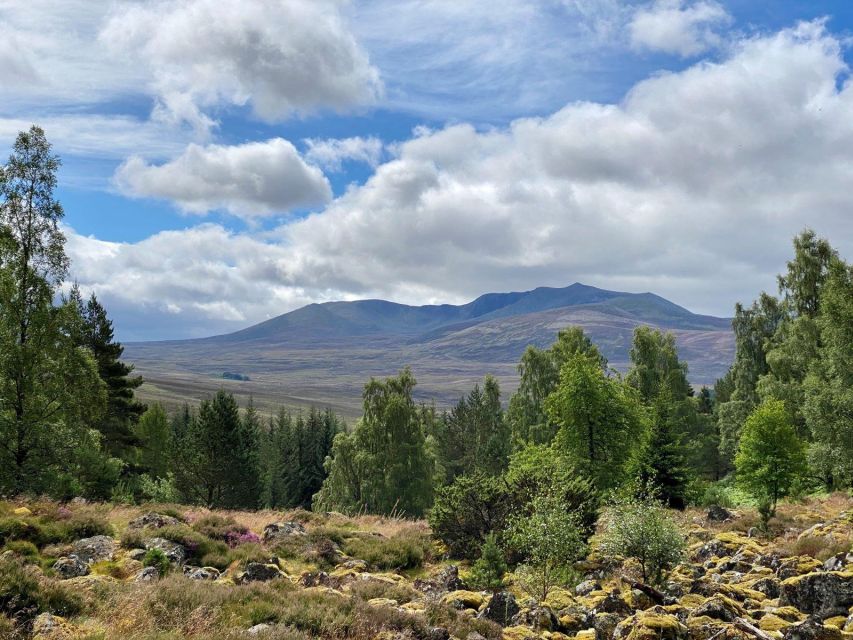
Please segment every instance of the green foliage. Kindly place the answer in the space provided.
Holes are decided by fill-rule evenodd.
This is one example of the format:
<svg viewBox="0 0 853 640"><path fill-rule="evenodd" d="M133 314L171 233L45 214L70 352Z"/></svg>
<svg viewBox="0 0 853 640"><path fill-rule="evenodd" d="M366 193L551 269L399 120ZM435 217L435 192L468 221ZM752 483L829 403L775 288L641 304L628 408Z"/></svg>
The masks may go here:
<svg viewBox="0 0 853 640"><path fill-rule="evenodd" d="M32 567L27 566L14 559L0 558L0 614L4 614L14 620L26 621L42 612L48 612L63 616L78 614L82 608L82 598L59 584L42 582L38 578Z"/></svg>
<svg viewBox="0 0 853 640"><path fill-rule="evenodd" d="M141 549L145 548L146 536L142 530L138 529L126 528L122 533L120 539L120 545L126 549Z"/></svg>
<svg viewBox="0 0 853 640"><path fill-rule="evenodd" d="M481 472L497 476L505 470L510 452L510 439L509 426L502 410L498 382L492 377L487 375L482 390L478 384L467 397L461 399L451 411L445 413L436 425L435 436L437 447L437 463L443 471L442 484L450 484L457 477L466 473Z"/></svg>
<svg viewBox="0 0 853 640"><path fill-rule="evenodd" d="M480 558L473 565L468 581L470 585L477 589L494 591L498 591L504 586L504 577L508 569L504 555L497 543L497 539L495 533L488 533L481 548Z"/></svg>
<svg viewBox="0 0 853 640"><path fill-rule="evenodd" d="M476 558L487 534L504 528L510 507L506 485L501 479L483 474L475 474L470 476L460 476L453 484L439 489L436 494L435 502L428 516L430 525L435 536L445 544L453 557Z"/></svg>
<svg viewBox="0 0 853 640"><path fill-rule="evenodd" d="M558 497L545 494L533 499L530 513L516 515L510 521L507 536L515 548L519 550L526 563L526 573L536 587L535 593L541 600L545 600L550 589L561 581L564 569L582 556L585 550L584 538L579 520L573 512L567 511L562 501Z"/></svg>
<svg viewBox="0 0 853 640"><path fill-rule="evenodd" d="M640 499L624 499L616 502L606 510L606 530L602 539L600 549L606 555L612 557L632 558L638 561L641 568L643 581L661 582L665 572L673 567L682 559L686 545L685 536L681 533L677 524L657 500L652 498Z"/></svg>
<svg viewBox="0 0 853 640"><path fill-rule="evenodd" d="M596 363L602 370L606 368L607 362L597 348L579 327L569 327L560 331L554 344L546 351L529 346L523 355L518 366L520 380L517 392L511 397L507 416L514 448L519 449L529 444L549 444L556 435L559 425L554 422L546 411L545 400L557 387L563 365L576 355L581 355Z"/></svg>
<svg viewBox="0 0 853 640"><path fill-rule="evenodd" d="M777 502L790 491L795 481L805 471L805 457L802 443L798 437L783 402L775 400L763 402L747 419L741 437L739 450L735 460L738 484L753 497L759 506L764 524L775 515Z"/></svg>
<svg viewBox="0 0 853 640"><path fill-rule="evenodd" d="M153 548L147 551L142 561L143 566L156 568L160 577L167 575L171 567L170 562L165 553L161 549Z"/></svg>
<svg viewBox="0 0 853 640"><path fill-rule="evenodd" d="M381 570L411 569L420 567L431 555L431 540L428 534L422 531L402 532L388 538L361 537L348 539L343 549L347 554L365 561Z"/></svg>
<svg viewBox="0 0 853 640"><path fill-rule="evenodd" d="M334 439L332 455L327 462L328 476L314 502L316 507L329 510L359 511L363 509L369 512L382 514L401 513L411 516L421 516L432 502L433 461L427 451L424 424L426 414L415 405L412 394L416 381L407 368L396 377L381 381L373 379L365 386L363 394L364 415L351 434L339 433Z"/></svg>
<svg viewBox="0 0 853 640"><path fill-rule="evenodd" d="M616 378L607 376L596 361L582 354L571 357L561 368L559 386L545 401L546 410L552 421L560 426L555 442L582 473L592 480L599 491L616 487L624 479L625 466L635 442L642 434L644 425L641 406L635 390Z"/></svg>
<svg viewBox="0 0 853 640"><path fill-rule="evenodd" d="M165 478L169 471L169 457L173 445L171 441L172 433L167 414L162 404L156 403L149 407L139 419L134 431L140 445L140 454L139 458L140 466L147 470L151 478Z"/></svg>
<svg viewBox="0 0 853 640"><path fill-rule="evenodd" d="M218 553L226 554L228 550L228 546L223 542L218 540L214 540L200 533L185 525L177 525L164 527L158 530L158 536L184 546L187 551L188 560L198 561L209 554Z"/></svg>

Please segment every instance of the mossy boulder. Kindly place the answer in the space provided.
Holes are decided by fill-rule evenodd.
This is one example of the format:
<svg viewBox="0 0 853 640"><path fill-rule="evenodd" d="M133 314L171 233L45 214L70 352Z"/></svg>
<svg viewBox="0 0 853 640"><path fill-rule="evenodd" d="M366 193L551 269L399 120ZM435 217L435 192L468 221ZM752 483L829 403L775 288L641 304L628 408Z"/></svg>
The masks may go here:
<svg viewBox="0 0 853 640"><path fill-rule="evenodd" d="M622 621L615 629L613 635L614 640L688 640L689 629L674 616L656 609L640 612Z"/></svg>
<svg viewBox="0 0 853 640"><path fill-rule="evenodd" d="M442 602L458 609L470 609L477 610L485 603L485 598L482 593L464 590L459 590L448 593L442 597Z"/></svg>
<svg viewBox="0 0 853 640"><path fill-rule="evenodd" d="M809 574L790 578L782 582L781 586L780 605L791 605L804 612L817 615L824 618L836 615L844 615L853 604L853 572L814 572Z"/></svg>

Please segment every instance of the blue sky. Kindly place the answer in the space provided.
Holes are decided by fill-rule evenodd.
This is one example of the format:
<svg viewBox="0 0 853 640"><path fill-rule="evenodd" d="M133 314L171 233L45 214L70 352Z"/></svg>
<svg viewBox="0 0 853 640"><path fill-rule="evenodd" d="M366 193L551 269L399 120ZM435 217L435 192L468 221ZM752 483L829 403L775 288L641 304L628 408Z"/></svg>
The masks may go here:
<svg viewBox="0 0 853 640"><path fill-rule="evenodd" d="M8 147L17 131L33 122L42 125L64 161L59 188L75 280L105 300L123 340L200 336L236 329L314 301L379 297L410 303L461 302L485 292L565 285L575 281L631 291L654 291L698 312L728 315L733 303L774 287L773 275L783 268L793 233L812 225L849 257L853 235L849 166L853 166L853 99L848 88L853 6L848 2L672 0L507 0L499 4L470 0L243 0L0 0L0 140Z"/></svg>

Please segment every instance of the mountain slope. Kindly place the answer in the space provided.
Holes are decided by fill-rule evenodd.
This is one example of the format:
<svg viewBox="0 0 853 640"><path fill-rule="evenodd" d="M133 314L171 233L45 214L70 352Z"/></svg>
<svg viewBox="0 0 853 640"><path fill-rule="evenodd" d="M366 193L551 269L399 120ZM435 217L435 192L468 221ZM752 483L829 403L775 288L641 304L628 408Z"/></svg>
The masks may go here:
<svg viewBox="0 0 853 640"><path fill-rule="evenodd" d="M358 416L361 386L371 376L391 375L404 366L411 366L419 380L421 399L436 401L440 406L449 404L489 372L497 376L506 392L517 386L515 365L528 344L547 347L562 327L581 325L617 369L626 369L633 328L644 324L674 332L694 384L711 383L726 371L733 356L734 343L729 320L695 314L655 294L608 291L576 283L564 288L539 288L525 292L486 294L467 304L412 306L377 300L313 304L234 333L197 340L127 344L126 355L147 380L142 396L167 402L194 401L221 386L253 398L262 409L281 403L300 405L315 403L330 405L350 417ZM239 373L251 379L244 382L221 379L224 372Z"/></svg>

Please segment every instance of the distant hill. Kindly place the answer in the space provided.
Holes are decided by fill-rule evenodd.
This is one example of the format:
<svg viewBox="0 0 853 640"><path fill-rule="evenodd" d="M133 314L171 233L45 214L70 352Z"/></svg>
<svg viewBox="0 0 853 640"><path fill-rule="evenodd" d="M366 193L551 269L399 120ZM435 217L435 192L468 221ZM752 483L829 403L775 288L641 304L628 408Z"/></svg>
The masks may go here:
<svg viewBox="0 0 853 640"><path fill-rule="evenodd" d="M419 379L420 396L446 406L488 372L498 377L507 392L517 385L515 366L528 343L543 347L552 343L559 329L573 324L583 327L615 367L625 369L634 327L646 324L676 333L682 357L689 363L691 382L708 385L725 372L733 358L734 342L729 319L698 315L655 294L608 291L576 283L564 288L538 288L528 292L490 293L464 305L411 306L380 300L312 304L234 333L195 340L127 344L126 356L147 379L142 395L171 403L191 401L223 386L245 396L252 395L262 408L277 404L304 405L315 403L329 405L351 417L358 415L361 385L372 375L390 375L409 364ZM223 380L222 371L234 372L235 379Z"/></svg>

